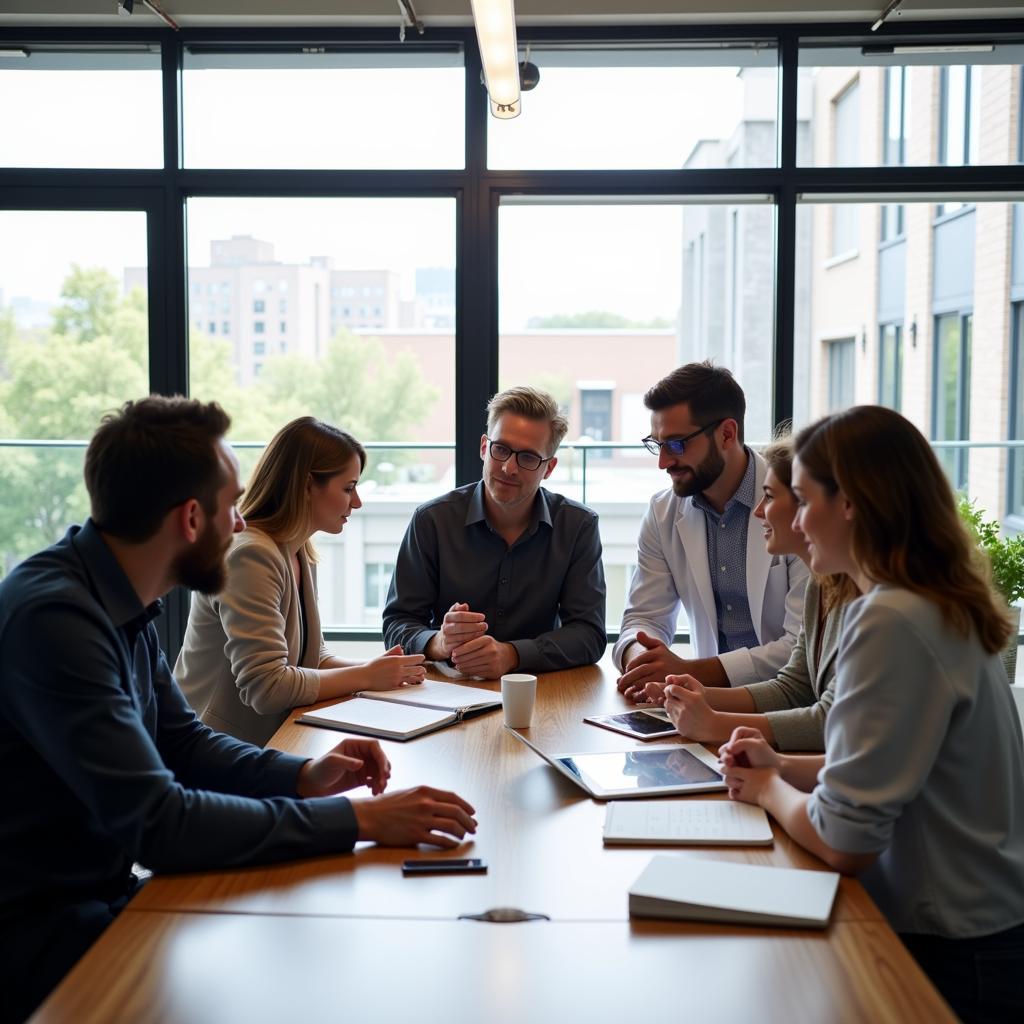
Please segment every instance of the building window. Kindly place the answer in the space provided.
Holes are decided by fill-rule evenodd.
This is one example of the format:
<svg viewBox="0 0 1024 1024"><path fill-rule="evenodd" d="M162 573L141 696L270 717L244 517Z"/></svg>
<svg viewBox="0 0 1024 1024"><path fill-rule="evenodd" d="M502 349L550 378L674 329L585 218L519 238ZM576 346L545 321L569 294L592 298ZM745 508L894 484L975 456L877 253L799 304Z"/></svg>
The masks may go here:
<svg viewBox="0 0 1024 1024"><path fill-rule="evenodd" d="M394 570L394 564L389 562L367 562L364 569L364 604L367 609L382 609L386 603L390 580Z"/></svg>
<svg viewBox="0 0 1024 1024"><path fill-rule="evenodd" d="M860 164L860 122L859 83L855 81L834 100L833 124L834 128L834 160L836 166L856 166ZM836 256L852 252L858 248L858 205L839 203L833 207L833 223L831 255Z"/></svg>
<svg viewBox="0 0 1024 1024"><path fill-rule="evenodd" d="M1011 382L1010 411L1008 435L1011 440L1024 440L1024 302L1018 302L1013 305L1012 377ZM1024 518L1024 449L1010 449L1007 504L1009 514Z"/></svg>
<svg viewBox="0 0 1024 1024"><path fill-rule="evenodd" d="M265 313L265 300L258 299L253 301L253 313Z"/></svg>
<svg viewBox="0 0 1024 1024"><path fill-rule="evenodd" d="M221 333L226 335L230 334L230 321L223 321L221 327Z"/></svg>
<svg viewBox="0 0 1024 1024"><path fill-rule="evenodd" d="M951 313L937 316L935 320L935 344L933 406L933 438L938 441L969 440L970 420L970 389L972 314ZM963 449L937 449L938 456L955 489L962 489L967 486L968 452Z"/></svg>
<svg viewBox="0 0 1024 1024"><path fill-rule="evenodd" d="M581 388L580 394L581 408L581 434L595 441L609 441L612 437L612 388ZM610 449L590 451L587 459L609 459L613 453Z"/></svg>
<svg viewBox="0 0 1024 1024"><path fill-rule="evenodd" d="M208 333L212 335L216 334L216 323L211 320L208 324Z"/></svg>
<svg viewBox="0 0 1024 1024"><path fill-rule="evenodd" d="M256 356L261 356L265 355L266 349L266 343L263 341L256 341L253 345L253 354Z"/></svg>
<svg viewBox="0 0 1024 1024"><path fill-rule="evenodd" d="M885 70L884 95L883 162L887 166L900 166L906 164L907 67L890 67ZM884 204L881 208L881 222L880 241L885 242L903 237L905 228L904 223L905 209L902 204Z"/></svg>
<svg viewBox="0 0 1024 1024"><path fill-rule="evenodd" d="M885 73L885 83L884 111L885 125L883 161L886 165L895 166L906 164L906 150L906 66L888 67Z"/></svg>
<svg viewBox="0 0 1024 1024"><path fill-rule="evenodd" d="M265 323L262 321L255 321L253 324L253 333L258 334L265 334Z"/></svg>
<svg viewBox="0 0 1024 1024"><path fill-rule="evenodd" d="M829 412L835 412L854 405L855 349L855 338L850 337L828 342L829 404Z"/></svg>
<svg viewBox="0 0 1024 1024"><path fill-rule="evenodd" d="M954 166L977 163L979 155L980 113L980 67L956 65L941 68L940 86L939 141L940 163Z"/></svg>
<svg viewBox="0 0 1024 1024"><path fill-rule="evenodd" d="M263 369L263 362L257 362L253 364L253 375L258 378L261 374Z"/></svg>
<svg viewBox="0 0 1024 1024"><path fill-rule="evenodd" d="M287 312L287 300L282 298L279 302L279 313L284 314ZM334 291L332 288L332 292Z"/></svg>
<svg viewBox="0 0 1024 1024"><path fill-rule="evenodd" d="M280 321L279 326L279 330L281 334L287 333L287 321Z"/></svg>
<svg viewBox="0 0 1024 1024"><path fill-rule="evenodd" d="M881 326L879 332L879 377L878 402L899 412L901 405L902 381L902 344L903 324L887 324Z"/></svg>

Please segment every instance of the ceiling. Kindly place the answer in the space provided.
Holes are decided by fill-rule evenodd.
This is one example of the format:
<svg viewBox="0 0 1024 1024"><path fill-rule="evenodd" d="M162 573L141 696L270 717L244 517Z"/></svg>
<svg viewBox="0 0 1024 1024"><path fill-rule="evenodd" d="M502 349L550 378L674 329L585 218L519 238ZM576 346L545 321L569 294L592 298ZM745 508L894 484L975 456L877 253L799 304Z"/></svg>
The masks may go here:
<svg viewBox="0 0 1024 1024"><path fill-rule="evenodd" d="M573 25L806 22L872 22L889 0L555 0L514 0L519 25ZM398 26L400 20L398 0L247 0L160 0L164 10L183 27L246 26ZM0 0L0 25L109 26L158 26L161 22L137 0L131 18L117 17L115 0ZM981 0L969 5L943 0L906 0L890 19L895 22L927 20L942 21L970 18L1024 18L1024 3L1013 0ZM470 0L411 0L424 26L470 25Z"/></svg>

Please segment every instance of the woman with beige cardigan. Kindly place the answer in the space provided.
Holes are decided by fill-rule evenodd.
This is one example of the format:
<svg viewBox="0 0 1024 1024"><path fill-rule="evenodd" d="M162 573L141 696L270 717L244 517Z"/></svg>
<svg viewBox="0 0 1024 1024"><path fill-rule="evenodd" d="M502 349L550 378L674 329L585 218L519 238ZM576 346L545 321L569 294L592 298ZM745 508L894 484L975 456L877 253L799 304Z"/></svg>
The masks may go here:
<svg viewBox="0 0 1024 1024"><path fill-rule="evenodd" d="M317 605L315 572L316 552L310 540L315 532L340 533L352 512L362 506L356 487L366 460L365 450L347 433L309 416L288 423L270 442L258 462L239 508L248 528L235 536L227 558L227 584L217 596L194 595L183 645L174 673L185 695L206 725L261 746L271 737L293 707L369 689L390 689L424 680L423 655L404 656L399 646L366 663L347 662L329 654L323 639Z"/></svg>
<svg viewBox="0 0 1024 1024"><path fill-rule="evenodd" d="M665 684L649 683L641 698L664 705L681 735L707 743L727 740L737 726L755 727L780 750L820 751L824 749L824 723L834 697L835 661L845 604L858 595L850 579L844 575L819 577L812 575L806 588L802 628L789 660L774 679L734 688L705 687L691 676L669 676ZM783 439L769 446L762 454L768 465L761 499L753 514L763 521L766 548L771 555L797 555L809 565L807 541L791 528L798 504L790 486L793 454L791 440Z"/></svg>

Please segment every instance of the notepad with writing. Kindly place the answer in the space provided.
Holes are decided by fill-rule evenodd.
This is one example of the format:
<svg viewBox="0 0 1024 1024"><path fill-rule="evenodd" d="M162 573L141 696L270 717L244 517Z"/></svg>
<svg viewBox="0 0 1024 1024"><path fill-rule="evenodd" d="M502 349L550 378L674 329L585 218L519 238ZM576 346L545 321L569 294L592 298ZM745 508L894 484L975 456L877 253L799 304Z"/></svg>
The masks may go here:
<svg viewBox="0 0 1024 1024"><path fill-rule="evenodd" d="M773 838L768 817L761 807L729 800L695 800L688 798L676 800L643 800L608 803L603 836L604 844L687 845L771 845Z"/></svg>
<svg viewBox="0 0 1024 1024"><path fill-rule="evenodd" d="M823 929L827 925L838 886L839 875L834 872L779 868L659 854L653 858L629 891L629 911L633 916Z"/></svg>

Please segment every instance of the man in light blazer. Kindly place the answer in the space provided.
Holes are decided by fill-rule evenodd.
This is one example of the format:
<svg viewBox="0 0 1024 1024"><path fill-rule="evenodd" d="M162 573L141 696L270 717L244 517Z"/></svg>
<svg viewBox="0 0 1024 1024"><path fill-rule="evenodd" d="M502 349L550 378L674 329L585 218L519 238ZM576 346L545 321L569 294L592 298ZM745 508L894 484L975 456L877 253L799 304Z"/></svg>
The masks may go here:
<svg viewBox="0 0 1024 1024"><path fill-rule="evenodd" d="M774 556L766 553L761 525L754 520L753 511L761 497L766 468L759 456L743 444L745 394L727 369L704 362L680 366L647 392L644 401L652 413L652 432L643 442L671 477L672 488L654 495L640 531L637 564L613 657L621 672L617 688L629 697L639 697L648 681L662 682L668 674L688 674L711 686L741 685L773 677L788 660L800 628L807 568L797 556ZM684 660L670 651L680 605L686 610L696 658Z"/></svg>

